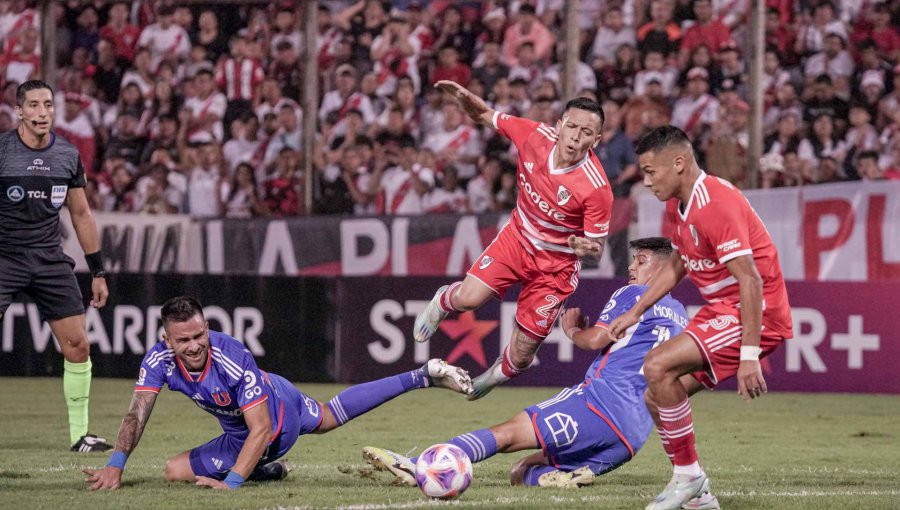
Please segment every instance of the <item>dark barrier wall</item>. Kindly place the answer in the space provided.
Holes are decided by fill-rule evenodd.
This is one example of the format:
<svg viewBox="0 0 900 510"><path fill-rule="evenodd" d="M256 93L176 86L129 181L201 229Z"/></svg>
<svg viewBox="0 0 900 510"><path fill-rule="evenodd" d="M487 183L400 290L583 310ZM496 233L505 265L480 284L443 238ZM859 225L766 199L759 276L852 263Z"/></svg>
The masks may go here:
<svg viewBox="0 0 900 510"><path fill-rule="evenodd" d="M448 279L368 279L339 279L337 308L342 326L337 332L335 348L338 380L345 382L359 382L413 368L431 357L442 357L477 374L494 361L509 338L514 322L516 292L510 292L505 302L493 301L480 310L450 317L428 344L417 344L410 338L414 319L440 285L447 283ZM900 291L900 284L789 282L788 289L793 309L795 337L762 363L770 389L785 391L861 392L900 393L900 379L895 368L900 352L890 314L885 313ZM539 353L539 364L512 382L521 385L567 386L580 382L594 354L576 349L557 327L546 340ZM609 296L624 282L604 280L583 280L567 305L580 307L595 320ZM694 287L685 281L675 292L692 314L702 302Z"/></svg>
<svg viewBox="0 0 900 510"><path fill-rule="evenodd" d="M228 333L242 340L255 357L261 368L298 381L332 381L328 368L332 366L328 328L333 324L331 297L335 281L315 278L218 276L145 275L117 274L109 278L110 300L102 310L89 309L86 317L94 374L99 376L135 378L143 354L161 338L160 308L167 298L186 293L201 299L210 328ZM48 325L39 319L36 307L30 303L17 302L10 306L3 318L0 342L0 375L62 375L63 363ZM79 279L85 293L89 287L89 280L82 274Z"/></svg>

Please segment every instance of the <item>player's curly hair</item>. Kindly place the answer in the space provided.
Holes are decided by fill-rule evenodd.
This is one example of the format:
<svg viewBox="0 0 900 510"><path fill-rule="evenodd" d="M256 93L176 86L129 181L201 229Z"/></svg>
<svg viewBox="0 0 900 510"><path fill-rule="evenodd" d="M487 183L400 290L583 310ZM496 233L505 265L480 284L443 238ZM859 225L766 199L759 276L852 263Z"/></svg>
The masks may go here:
<svg viewBox="0 0 900 510"><path fill-rule="evenodd" d="M686 133L677 127L669 125L656 128L652 130L641 138L635 147L635 151L638 156L650 152L656 152L662 149L675 145L679 145L691 147L691 143Z"/></svg>
<svg viewBox="0 0 900 510"><path fill-rule="evenodd" d="M170 299L163 304L161 311L161 316L163 324L170 322L185 322L198 314L203 318L203 311L202 306L198 300L192 297L184 296L179 296Z"/></svg>
<svg viewBox="0 0 900 510"><path fill-rule="evenodd" d="M649 237L629 241L629 247L634 251L643 250L647 250L660 257L669 257L673 251L670 239L663 237Z"/></svg>

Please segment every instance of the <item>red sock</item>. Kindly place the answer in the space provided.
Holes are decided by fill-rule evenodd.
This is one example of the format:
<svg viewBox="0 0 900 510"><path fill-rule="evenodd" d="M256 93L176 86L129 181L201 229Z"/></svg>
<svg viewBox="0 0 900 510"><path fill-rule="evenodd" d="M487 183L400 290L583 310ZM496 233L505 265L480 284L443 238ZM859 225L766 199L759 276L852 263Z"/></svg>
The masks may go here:
<svg viewBox="0 0 900 510"><path fill-rule="evenodd" d="M659 435L664 449L667 456L672 464L674 465L674 455L673 450L671 444L668 439L665 431L660 425L656 429Z"/></svg>
<svg viewBox="0 0 900 510"><path fill-rule="evenodd" d="M695 447L695 437L692 422L691 408L689 398L673 407L659 407L658 411L662 426L668 440L675 466L688 466L697 462L698 458Z"/></svg>
<svg viewBox="0 0 900 510"><path fill-rule="evenodd" d="M501 370L504 375L510 378L514 377L520 374L520 370L513 366L510 359L509 354L509 345L504 350L502 358L501 366Z"/></svg>
<svg viewBox="0 0 900 510"><path fill-rule="evenodd" d="M462 283L461 281L457 281L448 286L441 295L438 301L440 308L446 312L461 312L462 310L457 309L452 302L452 295Z"/></svg>

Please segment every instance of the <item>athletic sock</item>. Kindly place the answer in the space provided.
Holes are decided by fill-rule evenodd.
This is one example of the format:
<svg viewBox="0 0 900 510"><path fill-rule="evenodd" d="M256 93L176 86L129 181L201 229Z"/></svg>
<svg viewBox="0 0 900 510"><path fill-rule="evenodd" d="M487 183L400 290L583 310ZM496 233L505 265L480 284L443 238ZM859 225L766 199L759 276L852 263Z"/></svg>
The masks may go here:
<svg viewBox="0 0 900 510"><path fill-rule="evenodd" d="M445 312L459 312L463 311L455 307L452 302L452 294L463 284L460 280L449 285L440 295L438 299L438 306Z"/></svg>
<svg viewBox="0 0 900 510"><path fill-rule="evenodd" d="M497 446L496 439L490 429L482 429L457 436L445 442L452 444L462 449L469 458L472 463L477 463L487 459L493 456L497 453ZM414 457L410 459L413 464L417 463L418 457Z"/></svg>
<svg viewBox="0 0 900 510"><path fill-rule="evenodd" d="M92 364L89 358L85 363L74 363L64 360L64 374L63 378L64 394L68 410L70 437L70 443L74 444L88 432L89 412L89 398L92 374L91 372Z"/></svg>
<svg viewBox="0 0 900 510"><path fill-rule="evenodd" d="M509 352L510 347L511 346L507 345L503 352L501 359L501 363L500 368L503 374L507 379L515 377L519 375L521 371L513 365L510 357Z"/></svg>
<svg viewBox="0 0 900 510"><path fill-rule="evenodd" d="M673 450L664 430L661 426L657 426L656 429L658 433L662 443L664 449L667 456L672 464L674 465L674 455Z"/></svg>
<svg viewBox="0 0 900 510"><path fill-rule="evenodd" d="M426 366L419 369L373 381L352 386L341 392L328 402L327 405L335 417L339 425L343 424L410 390L427 387L431 385Z"/></svg>
<svg viewBox="0 0 900 510"><path fill-rule="evenodd" d="M523 482L524 486L537 487L539 479L543 474L550 472L555 471L556 467L540 464L542 465L533 465L527 468L524 475Z"/></svg>
<svg viewBox="0 0 900 510"><path fill-rule="evenodd" d="M679 474L685 474L696 476L702 473L698 462L698 458L695 447L695 436L693 428L690 402L688 398L673 407L658 407L662 427L666 434L674 459L674 473Z"/></svg>

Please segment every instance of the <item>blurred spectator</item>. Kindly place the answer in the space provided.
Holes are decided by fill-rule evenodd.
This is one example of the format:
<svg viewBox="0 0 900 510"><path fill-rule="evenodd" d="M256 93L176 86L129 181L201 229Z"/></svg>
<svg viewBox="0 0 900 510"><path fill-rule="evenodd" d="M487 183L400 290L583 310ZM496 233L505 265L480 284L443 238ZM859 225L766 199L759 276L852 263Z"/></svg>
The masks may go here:
<svg viewBox="0 0 900 510"><path fill-rule="evenodd" d="M534 7L529 4L523 4L518 8L517 21L505 31L503 46L503 55L507 63L512 66L519 64L518 49L526 42L532 43L534 50L534 57L537 62L545 62L551 55L551 51L556 39L553 35L536 17Z"/></svg>
<svg viewBox="0 0 900 510"><path fill-rule="evenodd" d="M358 110L361 114L365 125L372 123L376 117L369 98L359 92L357 88L357 73L355 68L347 64L338 66L335 72L337 88L324 95L319 112L320 121L325 121L327 116L333 112L337 112L338 121L335 127L337 133L342 134L344 130L342 121L349 110Z"/></svg>
<svg viewBox="0 0 900 510"><path fill-rule="evenodd" d="M505 172L501 175L500 182L500 189L497 193L496 198L496 202L499 210L510 211L516 207L517 193L517 181L514 172Z"/></svg>
<svg viewBox="0 0 900 510"><path fill-rule="evenodd" d="M576 62L575 85L575 90L597 90L597 85L596 76L592 68L580 60ZM541 77L544 83L548 81L555 83L562 83L561 77L565 55L565 43L559 42L556 46L556 63L547 68Z"/></svg>
<svg viewBox="0 0 900 510"><path fill-rule="evenodd" d="M602 163L605 173L611 184L615 196L627 196L631 182L638 177L637 160L634 151L634 145L631 138L621 130L621 123L622 117L618 104L609 100L602 103L605 119L601 141L594 150L595 153Z"/></svg>
<svg viewBox="0 0 900 510"><path fill-rule="evenodd" d="M421 166L417 161L416 141L410 136L406 136L399 142L399 147L391 146L385 149L388 160L391 166L385 169L376 169L371 182L371 193L377 197L377 210L378 214L403 215L418 215L425 212L423 197L435 186L435 178L433 169Z"/></svg>
<svg viewBox="0 0 900 510"><path fill-rule="evenodd" d="M244 163L250 164L252 169L258 162L253 160L261 144L258 138L259 126L259 122L256 116L252 114L245 114L240 118L233 120L230 126L232 137L223 147L223 155L231 173L233 173L237 166Z"/></svg>
<svg viewBox="0 0 900 510"><path fill-rule="evenodd" d="M204 132L210 134L216 142L222 143L224 138L223 120L227 107L227 101L225 96L216 90L212 68L203 68L198 71L192 81L196 96L186 98L182 112L188 112L183 121L187 123L187 134L190 140Z"/></svg>
<svg viewBox="0 0 900 510"><path fill-rule="evenodd" d="M467 188L468 209L473 213L479 214L480 213L498 211L499 209L496 200L496 192L499 187L499 182L502 170L502 164L500 160L495 158L487 158L480 166L478 175L469 181Z"/></svg>
<svg viewBox="0 0 900 510"><path fill-rule="evenodd" d="M249 163L243 162L238 164L233 173L233 177L230 182L225 182L221 188L221 202L224 208L224 216L230 218L250 218L256 216L264 216L269 213L265 203L260 199L253 168Z"/></svg>
<svg viewBox="0 0 900 510"><path fill-rule="evenodd" d="M637 41L634 29L625 25L621 10L618 6L611 6L602 18L603 22L599 26L591 50L592 60L600 59L604 62L612 62L615 58L615 49L623 44L636 45Z"/></svg>
<svg viewBox="0 0 900 510"><path fill-rule="evenodd" d="M482 52L479 57L480 65L476 66L473 71L472 76L482 82L486 90L491 91L498 80L509 76L510 68L501 61L501 48L499 42L490 41L485 44Z"/></svg>
<svg viewBox="0 0 900 510"><path fill-rule="evenodd" d="M98 187L101 209L106 212L136 212L135 205L135 196L133 176L124 163L120 163L112 168L108 181L102 182Z"/></svg>
<svg viewBox="0 0 900 510"><path fill-rule="evenodd" d="M172 5L161 4L157 10L157 22L147 26L143 30L138 40L138 46L149 48L151 53L150 69L156 69L162 60L177 61L186 59L191 48L189 37L185 29L174 23L173 17L175 9Z"/></svg>
<svg viewBox="0 0 900 510"><path fill-rule="evenodd" d="M121 81L123 85L133 82L138 86L143 97L150 97L153 92L153 88L156 80L151 67L151 51L145 47L137 50L135 57L134 67L130 70L126 71Z"/></svg>
<svg viewBox="0 0 900 510"><path fill-rule="evenodd" d="M467 180L475 176L477 171L475 164L481 152L482 146L479 134L475 129L463 122L463 112L456 101L445 102L442 108L443 122L439 128L426 134L422 146L434 152L440 170L446 165L453 164L456 168L461 179Z"/></svg>
<svg viewBox="0 0 900 510"><path fill-rule="evenodd" d="M147 174L139 179L136 186L134 202L136 212L148 214L174 214L179 212L184 199L184 193L170 182L171 171L163 164L159 163L151 166Z"/></svg>
<svg viewBox="0 0 900 510"><path fill-rule="evenodd" d="M667 58L678 51L682 33L681 27L672 20L673 11L672 6L672 0L653 0L650 4L650 20L637 30L637 46L643 55L651 50L661 53Z"/></svg>
<svg viewBox="0 0 900 510"><path fill-rule="evenodd" d="M120 89L125 70L117 58L114 43L105 39L98 42L97 47L97 63L92 78L98 90L98 99L103 102L108 104L117 103Z"/></svg>
<svg viewBox="0 0 900 510"><path fill-rule="evenodd" d="M222 160L219 148L208 133L204 133L203 137L199 137L194 148L186 149L187 153L182 158L187 170L187 182L187 213L196 218L206 218L220 216L223 212L221 193L224 174Z"/></svg>
<svg viewBox="0 0 900 510"><path fill-rule="evenodd" d="M673 93L677 76L674 70L667 65L664 55L660 52L654 50L650 50L644 54L644 62L643 69L636 74L634 80L634 96L641 96L645 94L647 85L650 81L655 81L661 85L663 94L669 97Z"/></svg>
<svg viewBox="0 0 900 510"><path fill-rule="evenodd" d="M685 33L680 45L680 61L683 63L687 62L690 52L697 46L704 45L712 51L717 53L723 44L732 39L729 28L718 18L713 16L711 0L693 0L693 11L697 21Z"/></svg>
<svg viewBox="0 0 900 510"><path fill-rule="evenodd" d="M859 177L864 181L879 181L885 179L883 170L879 166L879 154L875 151L866 151L859 154L857 161L857 165Z"/></svg>
<svg viewBox="0 0 900 510"><path fill-rule="evenodd" d="M708 93L708 73L704 68L696 67L690 70L687 75L687 94L675 103L671 120L672 124L684 130L695 143L699 143L707 132L710 127L717 119L719 112L719 101Z"/></svg>
<svg viewBox="0 0 900 510"><path fill-rule="evenodd" d="M451 4L440 13L440 26L435 39L431 46L433 48L441 48L448 45L456 48L459 53L461 62L472 62L475 56L474 51L477 39L471 28L464 19L459 9L455 5ZM508 65L515 63L507 60Z"/></svg>
<svg viewBox="0 0 900 510"><path fill-rule="evenodd" d="M536 85L537 80L541 75L543 71L542 67L535 57L534 44L531 42L523 42L516 51L516 63L511 66L509 76L512 79L522 78L528 87L530 88Z"/></svg>
<svg viewBox="0 0 900 510"><path fill-rule="evenodd" d="M372 43L371 56L374 62L378 95L386 97L395 90L398 79L405 78L410 79L416 93L420 91L420 80L418 70L418 56L421 51L422 41L410 32L410 26L405 17L396 15L391 17L381 33ZM458 62L451 64L445 61L444 66L454 67Z"/></svg>
<svg viewBox="0 0 900 510"><path fill-rule="evenodd" d="M151 161L154 153L158 150L164 150L168 155L170 160L175 162L178 158L178 133L179 127L177 118L171 113L163 114L156 120L156 129L153 131L149 141L144 147L140 157L140 161L141 165L145 165Z"/></svg>
<svg viewBox="0 0 900 510"><path fill-rule="evenodd" d="M639 69L640 64L637 59L637 53L633 46L623 43L616 51L616 57L614 62L607 65L600 69L594 68L598 73L598 82L601 89L605 90L610 98L620 102L625 101L633 94L635 76Z"/></svg>
<svg viewBox="0 0 900 510"><path fill-rule="evenodd" d="M96 10L91 4L83 7L77 18L77 27L73 35L72 50L82 48L91 52L95 48L100 37L98 26L99 18Z"/></svg>
<svg viewBox="0 0 900 510"><path fill-rule="evenodd" d="M66 92L65 96L65 107L61 113L57 112L54 128L57 133L65 138L77 148L87 175L92 177L94 170L94 160L97 146L95 132L87 116L83 111L85 105L81 95L73 92Z"/></svg>
<svg viewBox="0 0 900 510"><path fill-rule="evenodd" d="M809 19L808 15L802 14L798 20L798 36L795 43L795 52L802 57L824 50L826 36L831 33L839 35L843 40L847 40L847 32L843 24L835 18L834 5L828 1L823 1L814 7L812 19Z"/></svg>
<svg viewBox="0 0 900 510"><path fill-rule="evenodd" d="M40 74L40 57L37 50L38 38L38 31L33 28L28 28L22 31L17 49L7 50L5 54L0 54L0 79L8 81L22 83L29 80L38 78Z"/></svg>
<svg viewBox="0 0 900 510"><path fill-rule="evenodd" d="M442 170L440 181L440 186L433 189L423 197L423 206L427 213L449 213L464 214L469 212L467 195L459 185L456 168L452 165L448 165Z"/></svg>
<svg viewBox="0 0 900 510"><path fill-rule="evenodd" d="M381 34L388 19L382 3L378 0L360 0L354 4L338 14L334 19L334 23L343 30L348 33L351 39L351 58L354 63L363 65L369 61L372 42Z"/></svg>
<svg viewBox="0 0 900 510"><path fill-rule="evenodd" d="M246 38L246 31L231 39L231 51L229 55L221 60L217 68L215 77L218 89L224 91L227 103L223 118L223 126L230 126L231 121L246 113L252 113L254 104L258 101L259 93L259 87L265 77L261 63L256 59L251 57ZM221 141L222 137L216 137Z"/></svg>
<svg viewBox="0 0 900 510"><path fill-rule="evenodd" d="M213 10L205 10L201 12L198 21L198 28L199 28L192 39L192 44L205 50L206 57L210 62L215 63L219 62L220 57L229 53L229 41L227 36L220 30L218 17Z"/></svg>
<svg viewBox="0 0 900 510"><path fill-rule="evenodd" d="M883 129L890 123L900 109L900 64L899 62L895 68L894 66L892 79L893 89L892 93L883 97L878 104L878 115L876 125L879 129Z"/></svg>
<svg viewBox="0 0 900 510"><path fill-rule="evenodd" d="M325 167L322 174L320 194L316 210L321 214L345 214L370 215L375 213L375 207L370 193L372 176L362 159L361 152L357 146L349 146L338 150L341 159L336 163Z"/></svg>
<svg viewBox="0 0 900 510"><path fill-rule="evenodd" d="M270 166L274 167L273 177L264 184L265 191L264 196L265 204L272 216L277 217L295 216L301 213L304 209L301 202L303 196L300 163L297 153L290 147L283 147L278 154L277 158Z"/></svg>
<svg viewBox="0 0 900 510"><path fill-rule="evenodd" d="M646 95L632 97L623 106L621 113L623 121L625 134L633 140L637 140L644 134L651 130L669 123L672 111L664 94L660 80L651 79L646 84Z"/></svg>
<svg viewBox="0 0 900 510"><path fill-rule="evenodd" d="M468 85L471 74L471 68L467 65L460 62L456 48L452 46L445 46L439 50L437 63L432 72L430 82L431 85L439 81L444 80L454 81L464 86Z"/></svg>
<svg viewBox="0 0 900 510"><path fill-rule="evenodd" d="M854 64L852 58L845 48L846 42L845 35L837 31L826 33L823 49L807 59L804 68L804 74L807 87L820 75L825 74L831 78L836 93L843 98L848 98L850 91L850 79L854 70Z"/></svg>
<svg viewBox="0 0 900 510"><path fill-rule="evenodd" d="M112 5L108 12L108 22L99 30L99 37L103 40L108 42L115 51L115 57L124 63L130 64L134 61L136 45L141 32L138 27L130 23L128 19L129 13L128 3L124 2L117 2Z"/></svg>
<svg viewBox="0 0 900 510"><path fill-rule="evenodd" d="M276 44L274 58L271 59L266 75L274 80L281 90L282 95L291 98L295 98L299 99L301 94L304 67L299 58L299 55L294 46L288 40L284 40Z"/></svg>
<svg viewBox="0 0 900 510"><path fill-rule="evenodd" d="M849 110L847 102L836 96L831 77L827 74L818 75L812 84L804 89L806 94L803 98L805 114L805 121L810 122L822 115L827 115L835 120L838 132L843 132L846 127Z"/></svg>
<svg viewBox="0 0 900 510"><path fill-rule="evenodd" d="M798 149L798 155L804 165L810 167L813 182L823 182L823 179L832 177L827 173L831 167L821 168L821 162L827 158L838 163L843 161L846 150L844 144L835 132L833 118L827 114L820 114L813 120L813 129L801 142Z"/></svg>
<svg viewBox="0 0 900 510"><path fill-rule="evenodd" d="M131 165L136 168L140 161L141 154L147 140L139 133L139 119L133 111L129 110L124 110L120 112L115 120L112 133L106 145L105 158L116 157L124 159Z"/></svg>

